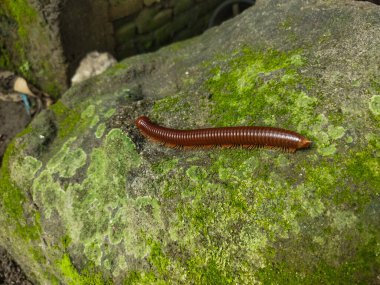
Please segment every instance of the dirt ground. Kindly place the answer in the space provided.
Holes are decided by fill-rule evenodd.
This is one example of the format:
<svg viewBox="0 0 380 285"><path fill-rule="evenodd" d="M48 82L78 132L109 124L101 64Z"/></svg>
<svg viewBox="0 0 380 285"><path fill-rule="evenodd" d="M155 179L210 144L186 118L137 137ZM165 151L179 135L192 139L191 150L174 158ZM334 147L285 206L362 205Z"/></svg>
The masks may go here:
<svg viewBox="0 0 380 285"><path fill-rule="evenodd" d="M23 130L31 120L30 116L26 112L22 102L17 103L0 101L0 163L1 163L6 146L16 134ZM33 285L27 279L21 268L12 259L5 249L0 247L0 285Z"/></svg>

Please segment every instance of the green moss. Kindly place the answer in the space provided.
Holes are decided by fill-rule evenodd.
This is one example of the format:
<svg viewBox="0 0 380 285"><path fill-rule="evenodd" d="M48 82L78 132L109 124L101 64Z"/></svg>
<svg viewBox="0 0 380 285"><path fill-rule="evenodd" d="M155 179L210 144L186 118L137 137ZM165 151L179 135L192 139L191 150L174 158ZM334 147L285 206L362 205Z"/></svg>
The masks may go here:
<svg viewBox="0 0 380 285"><path fill-rule="evenodd" d="M222 270L219 262L224 262L221 260L215 260L211 255L208 261L204 265L202 269L198 267L202 261L197 258L192 259L188 262L190 273L194 279L193 279L196 284L236 284L234 281L232 276L225 276L229 274L223 271Z"/></svg>
<svg viewBox="0 0 380 285"><path fill-rule="evenodd" d="M369 104L369 108L373 114L374 115L379 117L380 115L380 95L375 95L371 97Z"/></svg>
<svg viewBox="0 0 380 285"><path fill-rule="evenodd" d="M309 88L311 84L311 80L300 75L298 71L299 67L305 64L304 60L299 52L285 53L271 50L262 52L253 51L249 49L244 49L230 61L227 71L217 67L213 70L214 76L208 81L207 85L212 95L212 100L216 103L213 111L214 123L218 125L259 124L279 125L279 120L284 127L298 126L303 127L313 115L313 111L316 106L316 99L307 95L300 87Z"/></svg>
<svg viewBox="0 0 380 285"><path fill-rule="evenodd" d="M18 30L20 37L26 39L28 36L28 32L26 29L27 26L32 23L36 21L37 17L37 13L30 5L27 0L4 0L5 2L4 3L15 20L17 21L18 25Z"/></svg>
<svg viewBox="0 0 380 285"><path fill-rule="evenodd" d="M168 111L166 110L170 110L174 112L178 112L180 109L181 108L177 105L180 101L180 97L178 96L170 96L157 101L156 101L153 107L153 112L158 113L162 113ZM174 111L173 109L174 107Z"/></svg>
<svg viewBox="0 0 380 285"><path fill-rule="evenodd" d="M51 174L48 170L44 170L35 180L32 187L33 195L33 200L38 202L40 204L41 210L48 219L50 218L54 210L60 209L60 205L63 205L65 201L65 193L58 182L54 181L54 180Z"/></svg>
<svg viewBox="0 0 380 285"><path fill-rule="evenodd" d="M71 236L65 235L67 236L62 237L62 247L66 250L67 250L72 240L70 237Z"/></svg>
<svg viewBox="0 0 380 285"><path fill-rule="evenodd" d="M116 250L122 245L129 253L139 257L145 257L149 252L150 246L142 242L143 238L142 231L148 231L156 236L162 227L162 223L160 215L160 207L157 200L148 196L131 199L125 193L126 175L130 169L138 166L141 162L133 143L121 130L115 129L108 133L100 147L92 150L85 178L80 184L75 183L66 185L54 174L58 173L60 177L67 178L75 174L78 169L83 166L86 160L86 155L81 149L73 147L76 141L75 137L68 139L56 155L51 158L45 168L33 182L32 195L45 217L49 219L55 211L62 217L62 221L70 225L66 236L74 246L80 241L84 246L83 254L98 267L103 263L113 265L110 269L117 275L125 266L125 261L121 259L115 263L114 259ZM66 271L71 271L67 259L63 264ZM76 282L78 276L73 275L72 279ZM92 116L84 115L82 119L87 119ZM126 232L124 228L130 228Z"/></svg>
<svg viewBox="0 0 380 285"><path fill-rule="evenodd" d="M171 263L170 259L166 257L162 250L161 245L157 242L149 242L150 246L151 246L150 253L148 259L157 271L157 275L161 276L161 278L165 280L169 279L170 276L169 267Z"/></svg>
<svg viewBox="0 0 380 285"><path fill-rule="evenodd" d="M67 108L67 115L64 120L59 120L60 123L58 129L58 137L63 138L65 138L72 133L76 129L77 123L78 123L80 119L80 115L78 112L74 111L69 111ZM57 104L53 105L56 106L51 110L55 111L57 106Z"/></svg>
<svg viewBox="0 0 380 285"><path fill-rule="evenodd" d="M177 118L182 121L188 121L192 123L192 114L195 112L201 112L205 110L205 103L204 105L205 98L198 98L196 101L194 97L190 97L184 94L174 94L176 95L166 97L162 99L154 101L154 103L152 112L149 116L155 121L165 122L170 118Z"/></svg>
<svg viewBox="0 0 380 285"><path fill-rule="evenodd" d="M130 67L130 63L127 63L127 61L121 61L114 65L110 68L109 68L103 73L106 74L108 76L112 77L122 72L124 72Z"/></svg>
<svg viewBox="0 0 380 285"><path fill-rule="evenodd" d="M111 118L116 111L114 108L112 108L108 110L104 115L105 118L107 119Z"/></svg>
<svg viewBox="0 0 380 285"><path fill-rule="evenodd" d="M27 78L34 78L30 73L29 62L27 58L27 53L25 49L25 43L28 41L29 27L38 21L38 17L37 13L34 8L33 9L27 0L6 0L2 5L4 5L7 11L11 16L17 23L18 30L18 34L19 38L14 47L17 52L17 54L20 58L21 63L19 69L20 73Z"/></svg>
<svg viewBox="0 0 380 285"><path fill-rule="evenodd" d="M56 79L52 78L50 82L49 82L44 85L44 91L48 94L54 97L55 99L60 98L62 91L62 89L60 85L61 83ZM46 67L46 70L49 70L49 67Z"/></svg>
<svg viewBox="0 0 380 285"><path fill-rule="evenodd" d="M322 282L326 284L334 284L338 281L342 284L368 284L376 277L380 260L376 255L379 249L376 241L380 236L374 232L373 228L365 226L357 221L357 219L351 220L349 215L344 220L351 224L354 223L353 227L335 228L323 227L319 229L310 225L307 232L299 237L292 237L292 241L290 245L285 242L277 250L278 261L274 263L270 266L259 270L258 274L261 280L276 284L314 284ZM314 236L316 233L317 230L323 236L319 242ZM345 262L336 262L337 258L343 258ZM323 230L328 231L327 235L322 233ZM340 238L343 234L346 238L344 239ZM363 231L367 234L358 234ZM345 224L343 221L339 227ZM294 247L299 248L294 251Z"/></svg>
<svg viewBox="0 0 380 285"><path fill-rule="evenodd" d="M126 285L132 285L136 284L143 285L165 285L169 283L165 281L157 279L157 278L153 272L145 272L131 271L125 279L123 284Z"/></svg>
<svg viewBox="0 0 380 285"><path fill-rule="evenodd" d="M11 142L8 147L4 155L0 172L0 199L2 206L2 210L7 214L9 221L8 227L14 228L16 234L27 241L30 240L34 240L39 238L40 228L39 220L35 219L33 224L25 224L24 217L23 203L25 202L25 197L22 192L11 178L9 166L10 166L10 158L16 156L15 152L16 150L14 142ZM26 165L25 178L30 180L40 166L33 161L31 164ZM30 130L26 130L18 136L20 136Z"/></svg>
<svg viewBox="0 0 380 285"><path fill-rule="evenodd" d="M68 131L59 130L58 136L64 141L42 171L40 161L29 158L25 173L37 174L32 189L34 199L47 218L57 211L67 229L65 239L70 240L70 248L82 248L81 254L93 264L107 270L118 280L127 273L124 284L239 284L273 283L300 284L333 283L338 280L344 283L368 283L376 276L379 265L379 228L369 217L377 217L380 209L377 200L379 193L379 137L372 134L356 139L353 148L347 147L348 134L355 134L341 117L324 113L313 80L304 77L298 69L308 64L301 52L255 51L244 49L216 63L205 85L212 97L203 109L211 108L211 121L215 126L242 124L261 124L291 128L315 140L315 147L310 150L291 154L268 151L230 150L226 149L203 152L174 154L171 158L165 157L151 165L138 154L131 139L117 128L104 135L105 126L99 125L96 131L98 147L90 150L87 159L78 146L85 130L96 120L98 107L79 106L74 112L61 103L53 108L60 128L68 127ZM182 94L155 102L153 113L170 112L181 118L189 112L189 98ZM58 264L68 283L85 284L83 272L79 274L66 254ZM59 178L76 174L85 161L87 166L73 183Z"/></svg>
<svg viewBox="0 0 380 285"><path fill-rule="evenodd" d="M370 253L379 251L373 242L380 232L361 225L364 219L361 213L378 194L379 185L378 138L370 135L358 143L355 149L347 151L346 141L353 142L353 137L345 135L353 132L341 114L325 114L315 87L317 83L301 74L299 68L308 64L299 51L285 53L274 51L261 52L244 49L221 61L212 67L212 77L205 83L211 95L211 116L212 124L216 126L252 124L263 124L293 129L313 139L313 149L295 156L269 152L255 152L244 150L223 150L201 155L200 161L207 160L211 166L198 165L198 160L190 161L187 167L175 160L164 160L152 168L163 177L158 179L162 196L176 206L177 217L172 217L169 234L178 246L175 256L161 243L157 259L164 261L164 268L178 268L167 273L157 271L153 274L159 279L166 274L170 274L172 280L183 278L202 284L257 283L313 284L317 282L334 283L337 279L347 283L353 280L363 284L375 277L379 261ZM155 102L154 114L165 111L177 116L182 111L186 98L175 96ZM181 251L187 258L178 265L176 255ZM135 273L134 278L140 280L141 274ZM185 271L186 277L179 273Z"/></svg>
<svg viewBox="0 0 380 285"><path fill-rule="evenodd" d="M94 105L85 106L85 104L79 105L72 109L69 108L63 104L61 100L49 107L55 114L57 119L58 125L58 138L63 139L72 136L80 134L86 131L89 127L93 127L97 124L99 120L99 116L97 114L96 106Z"/></svg>
<svg viewBox="0 0 380 285"><path fill-rule="evenodd" d="M202 168L194 165L187 169L186 174L190 179L196 182L199 181L203 181L207 177L207 173L204 168Z"/></svg>
<svg viewBox="0 0 380 285"><path fill-rule="evenodd" d="M213 67L213 76L207 81L207 87L212 95L211 99L215 103L212 108L213 125L217 126L236 125L265 125L292 129L304 135L313 141L313 145L322 155L330 156L336 152L335 144L342 139L346 131L343 126L335 125L322 114L317 115L316 110L320 108L317 98L310 92L316 84L314 80L301 75L299 68L307 64L300 51L295 51L286 53L271 50L259 52L244 48L241 52L237 52L229 61L228 68L222 67Z"/></svg>
<svg viewBox="0 0 380 285"><path fill-rule="evenodd" d="M101 273L99 272L95 272L91 269L84 270L81 274L76 270L72 263L68 254L64 254L61 260L57 261L57 264L66 283L71 285L96 285L113 284L109 281L105 281Z"/></svg>
<svg viewBox="0 0 380 285"><path fill-rule="evenodd" d="M2 164L1 173L1 179L2 183L0 184L0 188L1 200L3 207L10 217L16 221L20 220L23 214L22 205L25 199L21 192L14 184L10 177L8 168L9 163L9 159L12 154L14 150L14 143L11 143L8 147L4 155ZM23 227L20 227L20 224L16 224L19 226L19 229L23 229Z"/></svg>
<svg viewBox="0 0 380 285"><path fill-rule="evenodd" d="M97 139L98 137L98 139L102 137L106 128L106 125L104 123L100 123L102 124L99 124L96 130L95 135Z"/></svg>
<svg viewBox="0 0 380 285"><path fill-rule="evenodd" d="M21 157L11 165L9 166L12 177L18 184L18 187L30 187L37 171L42 167L42 163L38 160L33 157L29 156L25 156L27 157Z"/></svg>
<svg viewBox="0 0 380 285"><path fill-rule="evenodd" d="M348 162L348 166L347 168L348 174L356 180L372 186L377 189L376 193L380 193L380 165L379 161L377 157L373 157L370 152L366 151L359 152L354 152L356 153L351 152L351 158Z"/></svg>
<svg viewBox="0 0 380 285"><path fill-rule="evenodd" d="M11 19L12 23L11 29L16 28L17 32L16 36L8 40L6 45L7 52L1 54L0 61L4 61L8 69L15 71L19 74L23 75L29 82L41 87L46 92L53 97L59 96L65 84L58 78L62 76L59 70L55 70L49 57L52 49L52 42L48 35L49 33L44 22L38 12L28 0L4 0L0 5L6 17ZM34 56L37 52L39 56ZM35 50L38 46L39 50Z"/></svg>
<svg viewBox="0 0 380 285"><path fill-rule="evenodd" d="M161 161L150 166L156 175L169 175L176 172L179 161L178 157L173 159L164 159ZM169 198L175 196L176 194L174 189L170 187L169 183L165 182L164 181L164 185L161 186L162 190L162 193L164 197Z"/></svg>
<svg viewBox="0 0 380 285"><path fill-rule="evenodd" d="M54 104L55 105L50 106L50 108L55 114L57 118L57 122L59 123L58 128L58 135L60 138L64 138L71 134L75 128L81 117L79 112L74 110L71 110L67 107L60 101L59 101Z"/></svg>
<svg viewBox="0 0 380 285"><path fill-rule="evenodd" d="M345 133L345 128L341 126L335 127L330 125L327 132L330 138L334 140L335 140L339 139L343 137Z"/></svg>
<svg viewBox="0 0 380 285"><path fill-rule="evenodd" d="M92 128L97 125L100 119L98 115L95 115L89 125L90 128Z"/></svg>
<svg viewBox="0 0 380 285"><path fill-rule="evenodd" d="M58 263L58 265L61 271L67 280L68 284L81 284L81 279L80 275L76 270L72 264L70 258L66 253Z"/></svg>
<svg viewBox="0 0 380 285"><path fill-rule="evenodd" d="M73 149L69 147L75 140L77 138L72 138L67 141L63 146L59 152L52 157L47 165L47 168L51 174L58 173L60 177L67 178L74 176L78 169L79 169L85 165L87 157L86 153L80 148Z"/></svg>
<svg viewBox="0 0 380 285"><path fill-rule="evenodd" d="M289 17L278 25L280 26L279 27L285 30L287 30L291 28L293 24L293 22L291 18Z"/></svg>
<svg viewBox="0 0 380 285"><path fill-rule="evenodd" d="M39 246L41 229L40 213L34 209L25 207L30 202L29 199L19 187L30 187L32 181L36 172L40 169L41 165L37 160L30 156L22 157L15 163L15 159L19 154L19 150L15 147L16 143L14 139L9 145L4 155L0 171L0 207L2 212L1 221L1 237L3 242L11 241L13 247L16 243L18 246L11 251L15 254L23 256L19 262L28 262L29 269L36 275L44 276L48 274L38 266L47 262L46 257ZM29 133L31 129L29 127L18 135L17 138ZM54 282L54 276L48 279ZM17 182L12 179L22 179ZM18 166L22 164L24 168Z"/></svg>
<svg viewBox="0 0 380 285"><path fill-rule="evenodd" d="M184 269L188 279L200 284L227 284L264 282L298 284L315 284L315 282L333 282L338 279L347 282L354 280L370 280L377 263L372 254L355 256L347 255L347 248L354 252L357 247L360 252L376 252L373 242L375 233L359 234L351 235L354 229L360 228L360 219L354 211L334 210L334 208L351 201L356 204L368 205L368 199L359 201L351 195L340 201L330 197L341 194L339 185L350 176L340 169L331 169L326 161L326 166L310 166L307 171L307 176L304 182L295 186L268 169L276 170L276 165L268 160L271 156L261 155L241 150L237 154L235 150L230 152L222 151L210 157L214 164L206 173L203 167L193 165L186 169L176 168L178 175L172 178L175 182L165 181L165 187L173 190L170 201L176 201L178 218L176 223L172 223L170 236L191 256L176 267ZM164 264L163 269L170 268L176 264L176 260L165 252L161 244L155 254L157 259ZM159 279L169 273L172 281L177 273L165 271L153 274ZM281 246L281 240L296 240L293 246ZM278 167L291 167L283 157ZM316 247L319 251L318 258L312 258ZM369 196L375 188L371 184ZM282 262L280 256L284 256L286 262ZM343 261L336 264L337 257ZM163 179L171 172L166 171ZM303 263L306 259L313 263ZM375 178L363 177L363 180ZM288 250L296 252L290 255ZM223 183L212 183L216 180ZM279 242L280 246L272 246ZM358 197L365 193L361 192Z"/></svg>
<svg viewBox="0 0 380 285"><path fill-rule="evenodd" d="M333 155L336 151L336 146L335 144L331 144L325 147L320 148L318 151L322 156L329 156Z"/></svg>
<svg viewBox="0 0 380 285"><path fill-rule="evenodd" d="M94 117L96 109L97 108L93 105L89 105L81 114L81 118L83 119L87 118L91 118Z"/></svg>

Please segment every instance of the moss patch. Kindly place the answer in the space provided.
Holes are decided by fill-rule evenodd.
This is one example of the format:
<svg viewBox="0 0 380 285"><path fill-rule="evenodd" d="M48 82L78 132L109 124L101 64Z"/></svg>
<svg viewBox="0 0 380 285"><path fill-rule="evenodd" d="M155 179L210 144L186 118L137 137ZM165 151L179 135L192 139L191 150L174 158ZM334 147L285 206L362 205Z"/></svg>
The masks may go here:
<svg viewBox="0 0 380 285"><path fill-rule="evenodd" d="M5 47L8 51L0 56L0 62L10 63L6 67L22 75L30 82L40 87L51 96L56 99L60 94L61 90L66 87L64 82L63 67L54 56L52 61L51 54L55 49L51 40L48 29L45 25L44 21L38 12L28 0L4 0L0 5L4 13L12 22L12 27L17 34L7 39Z"/></svg>
<svg viewBox="0 0 380 285"><path fill-rule="evenodd" d="M55 262L68 283L86 284L82 276L73 265L89 263L104 270L117 280L124 280L126 284L194 284L319 283L369 283L376 279L380 266L378 241L380 234L377 218L379 214L379 135L369 131L375 120L364 115L368 108L357 115L359 125L368 126L368 135L344 117L354 112L336 114L324 108L317 80L305 77L301 71L309 67L303 52L299 50L285 52L272 50L260 51L244 48L227 57L221 57L208 64L209 73L201 89L211 96L199 99L183 93L155 102L152 114L158 118L179 118L195 124L206 120L214 126L239 125L263 125L278 126L295 130L312 139L314 144L312 149L294 154L258 150L226 149L188 153L172 151L155 152L154 164L148 164L152 149L145 149L149 155L146 161L137 152L131 139L118 128L106 133L105 126L101 124L93 131L103 113L98 105L78 104L73 111L61 103L52 107L57 119L59 128L54 155L45 162L29 157L24 176L37 175L31 188L33 199L41 211L41 223L53 223L58 216L65 233L64 248L69 243L70 256L66 254ZM89 150L87 138L93 138L96 146ZM191 113L195 108L200 112L195 116ZM92 282L98 282L96 273ZM208 114L207 119L198 114Z"/></svg>
<svg viewBox="0 0 380 285"><path fill-rule="evenodd" d="M99 124L96 130L95 135L97 139L98 137L98 139L102 137L106 128L106 125L104 123L100 123L102 124Z"/></svg>
<svg viewBox="0 0 380 285"><path fill-rule="evenodd" d="M370 99L369 104L369 108L370 110L375 116L380 117L380 95L375 95Z"/></svg>
<svg viewBox="0 0 380 285"><path fill-rule="evenodd" d="M38 16L37 17L37 12L32 8L30 6L28 2L29 1L23 0L4 0L5 1L4 3L15 20L17 21L19 30L18 30L20 37L24 39L27 38L28 34L26 27L32 23L37 20Z"/></svg>
<svg viewBox="0 0 380 285"><path fill-rule="evenodd" d="M303 76L299 70L308 66L300 51L284 52L270 50L261 52L244 49L211 65L212 75L205 85L212 97L203 108L211 108L211 121L213 126L242 125L263 125L278 126L295 130L312 139L314 144L311 150L290 155L267 151L225 150L200 154L200 161L210 161L209 167L200 165L199 160L181 162L177 159L165 159L152 169L160 175L157 180L162 197L170 209L161 208L166 214L175 211L178 215L169 215L170 229L167 240L175 241L175 251L163 242L154 241L160 250L155 251L155 259L163 262L166 266L151 260L154 270L145 275L136 271L128 277L135 282L152 279L152 274L159 280L171 275L171 280L190 280L202 284L225 284L262 282L308 284L340 280L369 283L376 274L380 260L369 253L379 251L375 242L379 235L379 230L365 222L365 212L368 207L378 214L378 204L370 206L379 194L379 147L377 135L364 136L362 141L355 140L356 148L350 150L349 144L355 139L347 133L353 133L356 126L349 125L343 114L331 114L324 111L316 87L318 83L314 80ZM160 113L170 111L170 118L183 112L183 106L190 102L188 98L174 96L156 102L153 111L154 116L162 118ZM178 255L187 257L178 260Z"/></svg>
<svg viewBox="0 0 380 285"><path fill-rule="evenodd" d="M75 268L72 263L68 254L64 254L63 258L59 261L57 263L58 266L65 279L65 282L70 285L98 285L113 284L110 282L104 280L102 274L99 272L95 273L90 269L85 270L80 274Z"/></svg>
<svg viewBox="0 0 380 285"><path fill-rule="evenodd" d="M1 180L0 187L0 200L2 204L2 208L7 214L9 221L13 221L8 224L12 226L18 235L26 240L33 240L39 238L40 227L38 218L30 225L25 224L24 219L23 203L25 202L25 197L22 192L11 178L9 166L10 162L10 157L15 156L16 149L13 141L8 147L4 155L0 175ZM30 158L25 158L25 162L30 162L25 164L25 171L17 174L30 181L32 180L35 173L40 166L40 163L34 159L29 157ZM31 130L27 129L18 136L26 133Z"/></svg>
<svg viewBox="0 0 380 285"><path fill-rule="evenodd" d="M53 156L47 165L47 169L48 169L50 173L54 174L55 173L59 173L60 177L67 178L74 176L77 170L85 165L87 157L86 153L82 149L78 148L73 150L70 148L70 144L75 141L76 138L72 138L65 143L62 148L57 154Z"/></svg>
<svg viewBox="0 0 380 285"><path fill-rule="evenodd" d="M46 167L35 180L33 184L33 197L43 212L45 218L50 219L55 212L59 213L68 228L68 236L72 244L83 243L84 247L83 255L97 266L103 264L111 264L109 269L116 277L123 270L126 263L122 258L115 264L116 249L121 246L125 247L127 254L140 259L149 253L150 246L144 242L145 238L143 233L147 231L151 235L158 236L158 231L163 227L160 215L160 206L156 199L148 196L131 199L125 191L126 175L130 169L138 166L141 162L132 142L121 130L115 129L110 131L104 139L101 147L93 149L89 159L89 163L86 173L86 177L82 182L65 185L56 177L55 173L64 178L72 177L79 167L83 167L86 157L81 149L72 147L76 138L69 139L55 156L51 158ZM79 277L76 273L71 274L72 269L66 257L62 262L62 268L69 274L68 278L75 283Z"/></svg>
<svg viewBox="0 0 380 285"><path fill-rule="evenodd" d="M12 249L14 253L22 256L31 263L29 267L35 275L45 279L48 275L44 269L41 269L40 264L46 263L46 258L42 250L38 245L41 238L41 229L40 214L32 207L24 208L29 202L23 191L18 187L30 187L32 181L36 173L41 166L40 162L31 157L27 157L20 159L19 164L11 165L11 158L15 157L18 152L14 141L9 144L4 155L0 172L0 206L2 210L2 214L0 220L2 227L0 235L4 247L11 247L17 243L18 247ZM19 178L21 182L17 184L11 177ZM30 131L30 129L26 129L20 136ZM54 276L48 279L54 282ZM7 244L8 241L13 244Z"/></svg>
<svg viewBox="0 0 380 285"><path fill-rule="evenodd" d="M6 10L11 16L13 20L17 23L18 29L18 33L19 39L14 45L21 63L19 67L19 72L27 78L31 78L29 63L25 47L25 44L28 38L29 26L39 20L37 13L30 5L27 0L17 0L13 1L5 0L2 4Z"/></svg>
<svg viewBox="0 0 380 285"><path fill-rule="evenodd" d="M214 67L212 71L214 75L207 84L212 96L211 98L215 105L212 111L214 124L218 126L229 125L248 125L253 124L260 125L281 126L285 128L292 128L307 135L307 127L314 116L313 112L317 104L317 100L306 93L313 83L311 79L303 77L299 72L299 68L305 64L301 52L286 53L271 50L263 52L252 51L246 48L234 55L227 68L223 67Z"/></svg>

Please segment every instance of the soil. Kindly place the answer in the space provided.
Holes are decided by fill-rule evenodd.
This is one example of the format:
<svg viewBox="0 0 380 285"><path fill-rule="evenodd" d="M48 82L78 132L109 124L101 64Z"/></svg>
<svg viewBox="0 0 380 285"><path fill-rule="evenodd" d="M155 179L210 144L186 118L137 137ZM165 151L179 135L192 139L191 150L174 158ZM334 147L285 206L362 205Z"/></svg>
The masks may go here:
<svg viewBox="0 0 380 285"><path fill-rule="evenodd" d="M31 117L27 114L23 105L21 102L8 102L0 101L0 164L6 147L14 136L25 128L31 120ZM32 285L16 262L12 260L12 259L5 249L0 247L0 285Z"/></svg>

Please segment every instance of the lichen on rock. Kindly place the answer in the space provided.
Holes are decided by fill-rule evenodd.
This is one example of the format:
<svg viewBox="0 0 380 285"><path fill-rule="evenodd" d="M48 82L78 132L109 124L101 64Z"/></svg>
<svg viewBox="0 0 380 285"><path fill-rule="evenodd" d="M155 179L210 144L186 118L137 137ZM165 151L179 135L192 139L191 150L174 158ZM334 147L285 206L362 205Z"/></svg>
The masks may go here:
<svg viewBox="0 0 380 285"><path fill-rule="evenodd" d="M141 55L119 63L104 74L71 88L49 111L43 113L9 146L1 171L0 202L3 210L0 220L5 227L0 236L0 243L8 246L18 261L38 283L49 283L53 279L64 284L231 284L282 283L307 284L340 282L349 284L377 282L380 265L379 242L380 136L378 126L378 86L373 79L379 77L377 66L373 64L378 58L380 15L369 3L333 3L294 0L290 1L260 1L241 16L207 32L203 36L167 47L153 54ZM310 149L292 154L269 150L223 149L187 151L168 149L144 139L132 124L138 115L147 115L160 124L181 129L233 125L262 125L284 127L301 133L314 141Z"/></svg>

